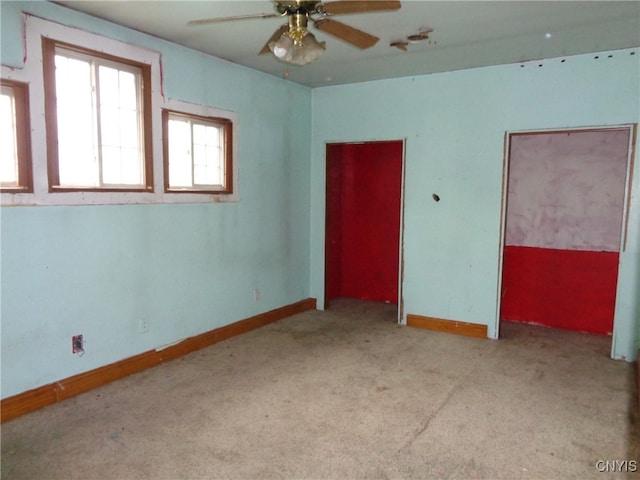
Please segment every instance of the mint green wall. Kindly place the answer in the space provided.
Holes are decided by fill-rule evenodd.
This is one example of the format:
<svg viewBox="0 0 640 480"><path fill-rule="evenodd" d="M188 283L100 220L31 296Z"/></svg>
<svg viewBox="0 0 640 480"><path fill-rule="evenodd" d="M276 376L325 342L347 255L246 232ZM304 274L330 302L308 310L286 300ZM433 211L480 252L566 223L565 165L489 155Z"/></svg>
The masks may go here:
<svg viewBox="0 0 640 480"><path fill-rule="evenodd" d="M169 204L55 207L7 207L1 209L1 270L2 398L192 336L309 296L309 218L311 93L310 89L62 8L48 2L2 2L2 63L20 67L22 62L21 10L46 18L153 49L162 53L165 94L171 98L238 112L239 202L223 204ZM86 353L81 358L71 354L71 335L84 334ZM137 329L141 318L149 319L150 331L141 335ZM260 288L261 300L254 302L253 289Z"/></svg>
<svg viewBox="0 0 640 480"><path fill-rule="evenodd" d="M342 86L313 89L313 118L311 216L311 296L324 299L324 237L325 143L397 139L406 139L405 166L404 255L404 314L409 313L488 325L489 337L498 335L497 302L499 279L502 171L505 132L540 129L626 124L640 121L640 55L636 48L596 55L585 55L527 63L523 66L516 64ZM640 187L640 168L636 167L627 248L621 256L613 356L618 358L634 359L640 296L639 251ZM437 204L431 197L436 192L442 199Z"/></svg>
<svg viewBox="0 0 640 480"><path fill-rule="evenodd" d="M22 60L21 10L162 52L165 94L172 98L232 110L239 114L240 202L231 204L46 207L13 207L0 209L1 257L2 398L164 345L309 296L324 298L324 155L326 142L406 139L404 312L486 324L492 337L497 334L496 298L498 289L503 140L505 131L630 123L640 121L639 51L613 51L613 58L586 55L533 63L503 66L311 90L44 2L0 2L0 6L2 63L20 67ZM631 358L640 342L640 224L640 168L635 169L627 248L621 257L614 351L615 358ZM72 334L85 334L87 352L82 358L70 354ZM137 333L141 317L150 320L150 332ZM261 289L261 301L253 303L253 288ZM439 204L431 200L432 192L441 196Z"/></svg>

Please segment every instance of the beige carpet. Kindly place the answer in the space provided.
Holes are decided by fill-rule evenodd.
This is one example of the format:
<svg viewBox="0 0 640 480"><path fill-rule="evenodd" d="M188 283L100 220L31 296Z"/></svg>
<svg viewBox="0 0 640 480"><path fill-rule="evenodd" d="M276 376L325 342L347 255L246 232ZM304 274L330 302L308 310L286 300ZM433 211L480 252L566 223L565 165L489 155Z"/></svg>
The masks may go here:
<svg viewBox="0 0 640 480"><path fill-rule="evenodd" d="M328 312L312 311L291 317L2 425L2 479L275 479L443 478L448 479L574 479L638 478L638 473L601 473L602 461L640 460L632 408L636 403L632 365L609 359L610 338L517 324L502 324L502 340L490 341L397 326L394 306L341 299Z"/></svg>

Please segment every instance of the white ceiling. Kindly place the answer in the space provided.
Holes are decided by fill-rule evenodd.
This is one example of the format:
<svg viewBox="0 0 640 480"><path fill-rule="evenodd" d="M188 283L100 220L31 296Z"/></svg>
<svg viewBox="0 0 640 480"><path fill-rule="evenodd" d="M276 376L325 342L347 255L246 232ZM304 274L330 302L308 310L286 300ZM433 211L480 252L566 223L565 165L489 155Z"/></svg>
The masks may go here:
<svg viewBox="0 0 640 480"><path fill-rule="evenodd" d="M258 52L276 29L286 21L280 18L259 18L187 27L189 20L273 12L273 3L266 0L204 1L93 1L61 1L56 3L243 65L310 86L347 83L424 74L584 53L608 51L640 46L640 1L431 1L403 0L401 10L389 12L345 15L334 18L342 22L378 36L381 40L369 50L360 50L311 27L319 41L326 41L326 52L317 62L303 66L292 66L279 62L271 54L258 56ZM410 44L406 53L388 44L427 28L433 29L429 42Z"/></svg>

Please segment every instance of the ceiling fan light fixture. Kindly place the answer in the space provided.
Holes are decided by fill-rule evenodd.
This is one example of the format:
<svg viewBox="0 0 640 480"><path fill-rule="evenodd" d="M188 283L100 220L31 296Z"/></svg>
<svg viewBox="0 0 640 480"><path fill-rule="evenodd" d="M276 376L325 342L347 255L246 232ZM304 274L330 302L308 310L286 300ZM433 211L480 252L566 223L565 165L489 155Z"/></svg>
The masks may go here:
<svg viewBox="0 0 640 480"><path fill-rule="evenodd" d="M289 61L292 56L292 52L294 47L294 43L290 36L285 33L277 40L269 43L269 48L276 58L283 61Z"/></svg>
<svg viewBox="0 0 640 480"><path fill-rule="evenodd" d="M307 31L305 35L300 38L297 42L291 37L290 32L284 32L278 40L269 43L269 48L277 59L284 62L299 65L304 65L312 62L318 59L325 51L325 42L318 42L313 34Z"/></svg>
<svg viewBox="0 0 640 480"><path fill-rule="evenodd" d="M304 60L303 64L310 63L320 58L325 51L325 42L318 42L314 35L309 32L302 38L302 46L298 50Z"/></svg>
<svg viewBox="0 0 640 480"><path fill-rule="evenodd" d="M288 63L303 65L317 60L325 51L325 43L317 41L314 35L308 31L308 25L310 20L314 27L323 32L362 50L373 47L379 40L379 38L359 29L329 18L339 14L371 13L397 10L401 8L401 2L397 0L335 0L325 3L321 0L274 0L274 13L268 14L264 13L205 19L190 21L187 25L196 25L254 18L265 18L286 17L288 23L280 26L261 49L259 55L271 52L278 60Z"/></svg>

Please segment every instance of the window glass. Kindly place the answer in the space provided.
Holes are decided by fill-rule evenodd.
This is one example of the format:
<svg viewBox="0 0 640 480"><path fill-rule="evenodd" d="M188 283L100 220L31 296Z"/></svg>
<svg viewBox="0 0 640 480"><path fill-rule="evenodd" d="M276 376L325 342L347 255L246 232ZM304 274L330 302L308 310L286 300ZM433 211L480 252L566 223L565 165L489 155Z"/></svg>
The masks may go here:
<svg viewBox="0 0 640 480"><path fill-rule="evenodd" d="M0 180L3 186L18 186L19 179L18 173L17 135L16 131L15 102L12 88L3 86L0 97L0 136L3 140L0 143Z"/></svg>
<svg viewBox="0 0 640 480"><path fill-rule="evenodd" d="M166 134L168 138L168 150L165 154L168 165L168 178L166 182L168 190L182 190L216 192L226 193L231 190L228 184L229 171L231 167L231 147L230 143L232 125L230 120L199 117L181 113L165 111Z"/></svg>
<svg viewBox="0 0 640 480"><path fill-rule="evenodd" d="M142 88L142 68L87 52L54 45L55 83L55 119L48 117L48 122L56 121L57 138L49 145L57 150L50 160L51 166L57 176L52 182L54 188L101 189L144 189L147 185L144 143L143 139Z"/></svg>
<svg viewBox="0 0 640 480"><path fill-rule="evenodd" d="M0 95L0 187L2 191L19 193L32 191L32 179L30 149L30 137L28 95L28 85L24 83L2 79Z"/></svg>

